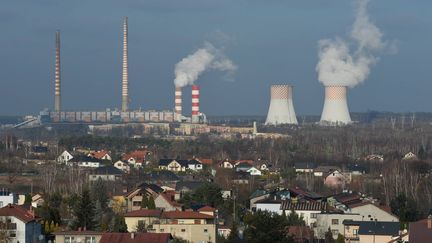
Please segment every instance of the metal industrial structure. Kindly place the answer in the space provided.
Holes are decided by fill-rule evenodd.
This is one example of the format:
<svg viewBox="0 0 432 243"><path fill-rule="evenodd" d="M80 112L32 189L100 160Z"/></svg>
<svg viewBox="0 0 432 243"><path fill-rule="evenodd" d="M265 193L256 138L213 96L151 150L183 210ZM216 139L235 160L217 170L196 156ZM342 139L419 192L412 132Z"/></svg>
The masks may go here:
<svg viewBox="0 0 432 243"><path fill-rule="evenodd" d="M55 94L54 107L54 111L59 112L60 112L61 108L61 73L60 54L60 31L56 31L55 40L55 67Z"/></svg>
<svg viewBox="0 0 432 243"><path fill-rule="evenodd" d="M268 125L273 125L288 124L297 125L298 123L295 112L292 97L292 92L293 88L291 85L282 84L278 85L271 85L271 97L270 104L267 117L265 124Z"/></svg>
<svg viewBox="0 0 432 243"><path fill-rule="evenodd" d="M122 73L122 112L127 112L129 108L128 105L129 105L129 101L128 86L129 86L128 81L128 18L126 17L124 18L123 29L123 52Z"/></svg>
<svg viewBox="0 0 432 243"><path fill-rule="evenodd" d="M199 90L198 86L192 86L192 118L183 116L182 111L182 89L179 87L175 89L175 105L174 110L164 110L160 111L152 110L130 110L129 105L129 97L128 88L129 84L128 75L128 19L126 16L123 21L123 40L122 73L121 94L122 98L120 110L116 109L107 109L104 111L64 111L61 107L61 77L60 73L61 69L60 58L60 31L56 31L55 48L56 46L55 61L55 92L54 109L53 111L46 109L40 112L39 117L40 122L45 123L123 123L146 122L186 122L203 123L207 122L204 114L199 112Z"/></svg>
<svg viewBox="0 0 432 243"><path fill-rule="evenodd" d="M347 86L325 86L325 98L324 105L320 121L321 125L345 125L351 123L351 119L348 108L347 99Z"/></svg>

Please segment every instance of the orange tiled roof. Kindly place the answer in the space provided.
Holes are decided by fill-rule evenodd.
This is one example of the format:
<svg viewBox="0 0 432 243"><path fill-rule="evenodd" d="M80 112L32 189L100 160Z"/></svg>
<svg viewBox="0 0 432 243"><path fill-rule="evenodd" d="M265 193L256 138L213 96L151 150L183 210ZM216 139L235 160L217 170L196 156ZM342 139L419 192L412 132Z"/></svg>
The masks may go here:
<svg viewBox="0 0 432 243"><path fill-rule="evenodd" d="M34 213L31 212L31 211L24 208L20 206L12 204L10 204L2 208L0 208L0 216L12 216L17 218L26 223L33 221L35 218Z"/></svg>
<svg viewBox="0 0 432 243"><path fill-rule="evenodd" d="M217 210L214 208L209 206L205 206L203 207L198 209L199 212L203 212L201 211L208 212L214 212Z"/></svg>
<svg viewBox="0 0 432 243"><path fill-rule="evenodd" d="M91 156L93 156L94 158L101 159L106 155L109 153L108 152L104 150L102 150L100 151L93 152L92 151Z"/></svg>

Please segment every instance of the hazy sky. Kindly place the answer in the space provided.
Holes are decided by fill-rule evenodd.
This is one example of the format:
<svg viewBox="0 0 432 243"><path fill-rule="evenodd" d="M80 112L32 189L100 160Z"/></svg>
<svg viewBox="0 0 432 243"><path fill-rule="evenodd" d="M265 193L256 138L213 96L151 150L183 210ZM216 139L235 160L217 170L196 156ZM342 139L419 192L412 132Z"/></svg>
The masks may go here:
<svg viewBox="0 0 432 243"><path fill-rule="evenodd" d="M204 41L209 41L224 48L225 53L239 67L232 81L217 72L207 72L199 78L198 83L201 87L201 110L210 115L266 115L269 103L269 88L271 84L286 83L294 85L294 104L297 114L321 114L324 88L317 80L316 72L318 41L324 38L343 37L348 34L354 18L353 2L345 0L320 1L313 0L91 0L60 1L56 0L2 0L0 6L0 114L14 114L37 113L40 109L53 107L54 37L55 30L60 29L62 33L62 109L73 110L91 110L120 107L122 16L129 16L130 107L148 109L173 109L174 66L181 59L201 47ZM386 39L396 41L398 50L396 54L383 54L366 81L348 92L350 111L380 110L405 112L416 111L432 111L432 17L432 0L409 1L405 0L374 0L369 4L369 13L373 21L385 35ZM184 113L190 112L190 88L185 88Z"/></svg>

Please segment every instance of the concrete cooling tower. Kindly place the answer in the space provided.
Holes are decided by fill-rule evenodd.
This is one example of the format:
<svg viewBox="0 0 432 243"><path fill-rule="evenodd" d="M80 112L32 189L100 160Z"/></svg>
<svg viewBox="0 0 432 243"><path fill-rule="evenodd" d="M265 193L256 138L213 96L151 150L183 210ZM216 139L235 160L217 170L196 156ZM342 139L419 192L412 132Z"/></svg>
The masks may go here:
<svg viewBox="0 0 432 243"><path fill-rule="evenodd" d="M324 125L343 125L351 123L351 120L348 108L347 101L347 86L325 86L325 98L324 105L321 117L320 123Z"/></svg>
<svg viewBox="0 0 432 243"><path fill-rule="evenodd" d="M293 124L297 125L298 124L296 116L294 109L292 97L292 86L288 85L271 85L271 99L268 113L267 118L265 124L268 125L289 124Z"/></svg>

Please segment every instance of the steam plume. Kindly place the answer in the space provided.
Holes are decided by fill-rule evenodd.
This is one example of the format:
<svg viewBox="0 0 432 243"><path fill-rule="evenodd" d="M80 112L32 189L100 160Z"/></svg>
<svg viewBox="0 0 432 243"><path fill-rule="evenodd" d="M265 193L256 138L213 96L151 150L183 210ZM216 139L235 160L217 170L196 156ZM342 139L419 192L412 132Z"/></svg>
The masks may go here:
<svg viewBox="0 0 432 243"><path fill-rule="evenodd" d="M186 57L176 64L174 74L175 72L175 78L174 82L176 87L183 87L188 85L192 85L202 73L208 70L217 70L225 72L231 74L237 70L237 66L228 58L224 54L222 50L218 49L208 42L205 42L203 47Z"/></svg>
<svg viewBox="0 0 432 243"><path fill-rule="evenodd" d="M334 85L339 85L353 87L365 80L369 75L371 66L375 64L378 60L376 54L388 47L388 43L383 41L383 35L379 28L370 21L367 11L367 7L369 0L357 0L356 17L350 35L350 40L346 40L339 38L319 40L319 61L316 67L318 74L318 78L320 82L327 86ZM355 51L350 50L350 43L356 47Z"/></svg>

